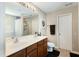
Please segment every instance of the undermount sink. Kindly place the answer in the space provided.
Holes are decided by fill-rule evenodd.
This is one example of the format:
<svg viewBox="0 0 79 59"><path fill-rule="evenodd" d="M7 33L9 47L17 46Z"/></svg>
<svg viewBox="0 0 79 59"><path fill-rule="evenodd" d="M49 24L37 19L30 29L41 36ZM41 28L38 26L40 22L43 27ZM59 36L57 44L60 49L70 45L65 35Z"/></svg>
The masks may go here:
<svg viewBox="0 0 79 59"><path fill-rule="evenodd" d="M39 41L36 39L41 39L42 36L35 36L37 37L33 36L26 36L22 37L18 37L17 40L17 42L15 42L16 39L13 39L7 40L6 45L6 47L17 48L17 47L21 47L21 46L30 44L34 42L35 42ZM8 44L8 42L9 42L9 43Z"/></svg>
<svg viewBox="0 0 79 59"><path fill-rule="evenodd" d="M20 37L17 37L17 43L16 41L15 43L16 39L12 39L11 37L5 39L7 40L4 42L6 42L5 46L6 46L5 52L6 50L6 55L8 55L12 54L17 51L21 51L20 50L25 48L26 47L30 46L31 45L44 39L45 38L47 37L45 36L24 36Z"/></svg>
<svg viewBox="0 0 79 59"><path fill-rule="evenodd" d="M12 47L10 48L15 47L17 47L22 45L26 43L27 43L27 42L23 40L19 40L19 38L17 42L15 42L15 39L10 39L12 40L8 40L6 43L6 47Z"/></svg>

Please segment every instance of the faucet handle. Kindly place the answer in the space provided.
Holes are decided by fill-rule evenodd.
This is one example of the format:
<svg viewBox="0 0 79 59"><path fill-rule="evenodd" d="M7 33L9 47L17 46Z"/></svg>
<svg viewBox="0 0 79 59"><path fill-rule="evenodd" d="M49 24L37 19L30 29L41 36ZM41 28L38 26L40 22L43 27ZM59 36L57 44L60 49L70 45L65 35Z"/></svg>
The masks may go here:
<svg viewBox="0 0 79 59"><path fill-rule="evenodd" d="M18 41L17 37L13 40L16 40L13 42L17 43Z"/></svg>
<svg viewBox="0 0 79 59"><path fill-rule="evenodd" d="M36 31L35 34L38 34Z"/></svg>
<svg viewBox="0 0 79 59"><path fill-rule="evenodd" d="M11 38L14 39L16 38L12 36Z"/></svg>

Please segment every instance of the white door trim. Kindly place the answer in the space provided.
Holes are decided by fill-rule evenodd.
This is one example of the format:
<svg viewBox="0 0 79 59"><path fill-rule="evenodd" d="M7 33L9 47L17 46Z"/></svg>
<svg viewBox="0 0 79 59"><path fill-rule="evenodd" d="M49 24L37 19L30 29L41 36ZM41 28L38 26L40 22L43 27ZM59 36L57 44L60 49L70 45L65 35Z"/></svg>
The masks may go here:
<svg viewBox="0 0 79 59"><path fill-rule="evenodd" d="M68 13L66 14L62 14L57 16L57 28L56 26L57 30L56 29L57 32L57 48L60 48L59 37L59 16L70 15L72 16L72 13Z"/></svg>

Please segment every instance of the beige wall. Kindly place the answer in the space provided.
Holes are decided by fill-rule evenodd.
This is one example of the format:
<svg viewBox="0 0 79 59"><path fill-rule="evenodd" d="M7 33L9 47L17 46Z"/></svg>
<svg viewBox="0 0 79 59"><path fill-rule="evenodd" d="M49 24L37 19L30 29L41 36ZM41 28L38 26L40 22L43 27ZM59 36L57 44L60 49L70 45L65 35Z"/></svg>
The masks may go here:
<svg viewBox="0 0 79 59"><path fill-rule="evenodd" d="M13 15L6 14L5 17L4 26L5 24L4 29L4 33L6 37L10 36L9 37L14 35L15 34L17 36L22 36L23 30L23 23L21 17L20 19L16 19L17 16L13 16Z"/></svg>
<svg viewBox="0 0 79 59"><path fill-rule="evenodd" d="M42 11L42 10L32 3L30 3L36 10L36 12L38 16L39 20L37 21L39 22L38 27L38 32L42 34L40 35L46 35L46 13ZM42 21L45 21L45 26L43 28L42 24Z"/></svg>
<svg viewBox="0 0 79 59"><path fill-rule="evenodd" d="M14 32L14 23L15 17L10 15L5 14L7 15L5 15L4 26L5 24L4 29L4 33L6 37L8 36L12 36L12 35Z"/></svg>
<svg viewBox="0 0 79 59"><path fill-rule="evenodd" d="M35 34L35 32L38 32L38 19L39 21L38 16L33 17L31 18L32 22L32 34Z"/></svg>
<svg viewBox="0 0 79 59"><path fill-rule="evenodd" d="M75 7L71 7L67 8L54 12L47 14L47 33L49 40L50 41L56 44L54 45L57 45L57 34L55 35L50 35L50 34L49 30L50 32L49 26L50 24L54 24L57 25L57 16L63 14L72 13L72 21L73 19L72 24L73 24L72 27L73 25L72 32L73 30L72 34L73 32L72 36L73 40L72 38L72 50L77 51L78 51L78 10L77 6L73 6Z"/></svg>

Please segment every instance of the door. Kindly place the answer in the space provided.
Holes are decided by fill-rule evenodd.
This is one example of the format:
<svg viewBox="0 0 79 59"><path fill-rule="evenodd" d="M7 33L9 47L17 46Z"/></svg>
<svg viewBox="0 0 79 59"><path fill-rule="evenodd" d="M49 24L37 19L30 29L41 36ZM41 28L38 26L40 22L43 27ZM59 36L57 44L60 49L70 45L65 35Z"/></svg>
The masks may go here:
<svg viewBox="0 0 79 59"><path fill-rule="evenodd" d="M64 15L58 16L58 25L59 30L58 33L59 31L58 35L59 33L58 37L60 46L61 49L72 50L72 14L68 14Z"/></svg>

